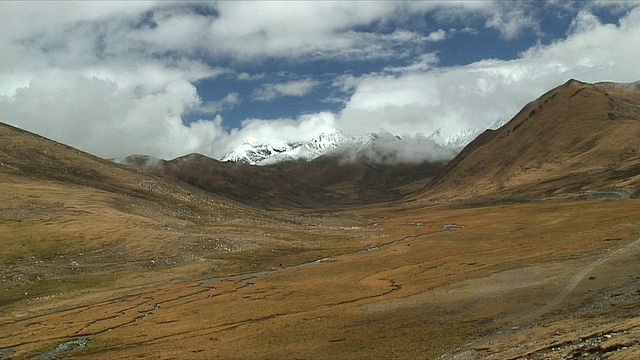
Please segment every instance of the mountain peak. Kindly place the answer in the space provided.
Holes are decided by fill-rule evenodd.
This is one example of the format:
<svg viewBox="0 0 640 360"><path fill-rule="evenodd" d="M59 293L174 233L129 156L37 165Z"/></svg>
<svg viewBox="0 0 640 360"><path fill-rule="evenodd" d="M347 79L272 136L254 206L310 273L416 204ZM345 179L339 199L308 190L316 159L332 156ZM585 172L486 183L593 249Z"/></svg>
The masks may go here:
<svg viewBox="0 0 640 360"><path fill-rule="evenodd" d="M260 140L252 137L247 138L244 143L221 158L220 161L230 161L247 163L253 165L267 165L285 161L300 160L310 161L332 150L345 143L349 143L355 141L356 137L349 136L338 130L328 132L324 132L314 137L310 140L306 142L290 142L277 139Z"/></svg>

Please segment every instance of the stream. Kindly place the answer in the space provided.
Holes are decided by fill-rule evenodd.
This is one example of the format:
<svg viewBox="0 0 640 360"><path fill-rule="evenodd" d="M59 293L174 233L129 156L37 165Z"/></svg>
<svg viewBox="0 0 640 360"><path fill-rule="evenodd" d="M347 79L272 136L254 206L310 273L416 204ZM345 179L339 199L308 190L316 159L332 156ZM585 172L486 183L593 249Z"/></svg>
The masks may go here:
<svg viewBox="0 0 640 360"><path fill-rule="evenodd" d="M207 287L217 282L233 280L238 280L237 282L245 285L237 289L238 290L250 285L250 281L260 276L269 275L289 270L320 264L328 260L335 260L347 256L360 254L378 250L384 247L395 245L415 239L415 236L407 236L402 239L389 242L374 246L368 246L364 248L336 255L328 256L305 262L284 267L232 275L212 278L205 280L199 285L202 287Z"/></svg>
<svg viewBox="0 0 640 360"><path fill-rule="evenodd" d="M90 341L90 337L98 335L112 330L116 328L132 324L143 320L161 308L162 305L166 303L179 300L197 295L203 292L215 289L210 285L224 281L235 281L240 285L235 291L251 286L257 278L263 276L314 265L319 265L329 260L333 260L352 255L363 254L379 250L383 248L414 240L416 236L407 236L401 239L388 242L373 246L368 246L364 248L335 255L327 256L313 260L289 266L219 277L215 277L204 280L198 285L202 290L175 298L166 300L153 304L152 309L140 312L139 316L135 317L132 321L126 322L115 327L93 332L87 332L80 334L81 331L76 332L77 337L69 339L59 344L54 348L35 357L41 360L46 360L58 358L62 356L69 351L86 347ZM9 358L13 355L16 346L0 349L0 360ZM88 324L84 329L88 328L99 323L106 319L97 319ZM434 232L451 231L451 229L446 229ZM399 288L395 288L391 291L399 290Z"/></svg>

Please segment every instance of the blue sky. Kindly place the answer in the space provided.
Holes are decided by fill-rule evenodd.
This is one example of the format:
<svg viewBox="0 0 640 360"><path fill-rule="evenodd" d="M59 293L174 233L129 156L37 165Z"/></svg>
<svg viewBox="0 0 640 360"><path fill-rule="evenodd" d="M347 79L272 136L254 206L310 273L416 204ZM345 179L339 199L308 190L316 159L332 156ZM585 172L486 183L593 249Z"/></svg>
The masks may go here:
<svg viewBox="0 0 640 360"><path fill-rule="evenodd" d="M511 118L521 107L549 89L573 78L589 82L606 81L630 82L639 80L640 7L638 2L594 1L412 1L350 1L97 2L0 2L0 120L105 157L118 157L139 152L167 159L194 152L219 158L248 139L308 140L319 133L338 130L354 135L385 130L409 138L426 138L436 132L450 138L463 131L479 132Z"/></svg>
<svg viewBox="0 0 640 360"><path fill-rule="evenodd" d="M378 23L357 27L360 32L389 34L400 29L410 29L425 37L442 30L442 40L426 43L397 44L393 46L400 52L408 52L403 55L369 59L307 59L303 61L275 59L266 59L249 63L238 63L231 60L217 62L241 72L261 75L258 79L250 81L238 81L236 76L231 75L213 79L204 79L196 84L200 96L206 99L223 99L231 90L243 100L242 105L225 107L220 113L225 119L227 127L239 127L242 120L249 118L295 118L298 114L325 111L339 112L343 106L342 100L348 97L333 86L334 79L345 74L357 76L383 71L387 67L410 65L415 58L425 53L437 53L439 67L447 67L465 65L488 58L506 60L516 59L521 52L539 43L547 44L567 36L567 31L573 18L567 15L571 12L575 17L576 9L566 9L564 15L538 13L540 22L537 28L523 28L516 36L507 38L497 29L483 29L485 20L481 17L471 17L461 22L440 20L430 14L416 14L408 21L393 20L383 25ZM266 85L300 81L305 79L313 79L317 83L303 96L276 95L268 101L256 96L256 90ZM187 115L185 122L201 118L202 112ZM530 11L537 12L544 8L532 5Z"/></svg>

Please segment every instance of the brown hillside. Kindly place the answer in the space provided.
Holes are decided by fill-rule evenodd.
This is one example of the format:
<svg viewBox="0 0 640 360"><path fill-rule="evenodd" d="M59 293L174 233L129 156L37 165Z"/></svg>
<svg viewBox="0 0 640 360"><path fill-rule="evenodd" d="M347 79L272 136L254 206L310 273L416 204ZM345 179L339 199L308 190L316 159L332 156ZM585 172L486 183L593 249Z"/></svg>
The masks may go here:
<svg viewBox="0 0 640 360"><path fill-rule="evenodd" d="M127 168L115 165L111 162L88 154L63 144L55 142L29 132L1 123L0 124L0 175L4 178L18 177L35 181L44 180L58 181L63 183L89 186L113 192L138 192L139 190L134 184L138 181L149 178Z"/></svg>
<svg viewBox="0 0 640 360"><path fill-rule="evenodd" d="M0 254L0 315L11 304L24 299L63 293L68 294L98 286L116 286L127 283L132 272L187 266L224 253L233 253L251 248L254 253L266 252L268 256L257 260L247 256L247 261L257 264L273 256L274 249L289 247L288 243L263 235L273 227L284 229L297 226L295 217L287 216L286 225L279 215L248 207L184 183L143 173L5 124L0 124L0 240L3 250ZM235 263L211 260L210 265L217 268L235 267ZM262 228L254 227L259 222Z"/></svg>
<svg viewBox="0 0 640 360"><path fill-rule="evenodd" d="M309 162L291 162L278 164L273 166L281 169L292 177L325 189L339 195L339 201L333 201L333 204L371 203L396 200L414 193L430 180L445 166L441 163L397 164L381 164L361 158L351 162L344 162L340 157L326 155Z"/></svg>
<svg viewBox="0 0 640 360"><path fill-rule="evenodd" d="M444 165L440 163L406 164L378 164L361 159L355 162L345 163L338 157L324 156L310 162L286 162L268 166L254 166L242 163L223 162L198 154L191 154L168 161L160 160L148 156L134 155L127 157L123 163L143 171L171 179L177 179L208 192L226 197L249 205L272 209L287 208L298 208L317 209L396 200L414 193L435 175Z"/></svg>
<svg viewBox="0 0 640 360"><path fill-rule="evenodd" d="M512 198L543 197L565 195L606 196L638 196L640 189L640 84L623 84L605 83L589 84L572 80L548 92L535 101L525 106L509 123L494 131L488 130L468 145L422 192L418 197L431 199Z"/></svg>
<svg viewBox="0 0 640 360"><path fill-rule="evenodd" d="M289 176L274 168L253 166L247 164L228 162L221 162L199 154L192 154L163 163L162 173L181 180L206 191L224 196L251 205L259 205L271 208L286 207L316 207L330 199L336 197L330 192L316 186L311 185Z"/></svg>
<svg viewBox="0 0 640 360"><path fill-rule="evenodd" d="M213 194L225 197L248 205L274 209L279 208L318 208L335 201L339 196L323 188L310 184L288 175L275 168L249 165L243 163L221 162L200 154L191 154L168 161L162 160L143 155L131 155L120 162L124 164L148 173L160 176L169 180L178 180Z"/></svg>

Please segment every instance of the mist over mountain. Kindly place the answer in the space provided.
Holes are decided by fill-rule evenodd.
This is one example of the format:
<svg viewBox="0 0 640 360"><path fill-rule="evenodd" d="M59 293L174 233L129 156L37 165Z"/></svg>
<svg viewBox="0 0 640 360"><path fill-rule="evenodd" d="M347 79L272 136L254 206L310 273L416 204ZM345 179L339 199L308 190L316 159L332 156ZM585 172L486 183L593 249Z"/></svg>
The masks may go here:
<svg viewBox="0 0 640 360"><path fill-rule="evenodd" d="M496 129L483 132L472 141L466 140L477 134L477 129L470 129L453 137L446 137L437 132L428 137L421 136L401 137L385 132L356 137L336 131L320 135L308 142L288 143L249 141L240 149L230 154L221 162L202 156L187 156L167 162L153 158L128 157L123 163L154 173L168 175L209 191L215 192L249 204L261 204L269 206L321 206L395 200L408 196L418 199L445 200L494 199L523 199L565 196L635 197L638 193L640 166L640 94L638 83L623 84L603 83L590 84L571 80L526 105L513 119L501 126L501 122L495 122ZM458 154L456 145L468 143Z"/></svg>
<svg viewBox="0 0 640 360"><path fill-rule="evenodd" d="M290 161L310 161L324 155L340 158L341 162L352 163L360 159L373 163L377 163L390 165L397 164L415 164L425 162L439 162L451 160L459 150L476 136L479 130L472 128L451 136L446 136L440 131L434 133L427 137L422 135L406 136L394 135L388 132L374 133L358 136L347 135L338 130L321 134L306 142L288 142L277 138L260 140L253 138L249 138L241 145L221 158L220 161L229 161L245 163L253 165L272 165L278 163Z"/></svg>

